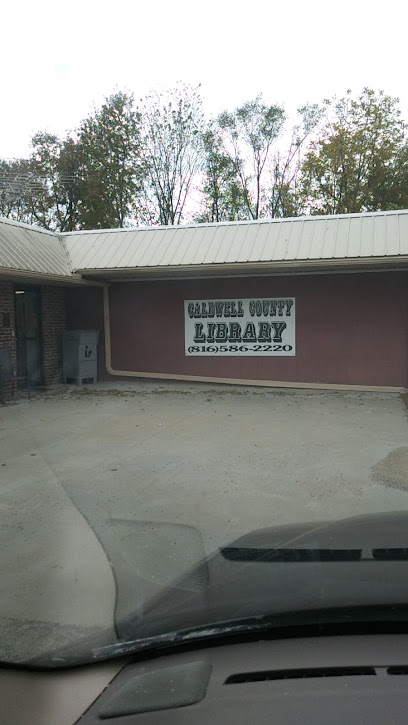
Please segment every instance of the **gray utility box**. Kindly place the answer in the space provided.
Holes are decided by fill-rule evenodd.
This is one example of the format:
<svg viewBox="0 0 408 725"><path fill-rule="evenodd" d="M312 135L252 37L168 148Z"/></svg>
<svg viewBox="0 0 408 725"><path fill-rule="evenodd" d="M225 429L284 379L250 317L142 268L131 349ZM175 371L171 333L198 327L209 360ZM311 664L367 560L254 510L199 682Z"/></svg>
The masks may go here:
<svg viewBox="0 0 408 725"><path fill-rule="evenodd" d="M97 346L99 334L99 330L73 330L64 332L63 343L63 379L65 383L74 381L81 386L84 380L95 382L97 381Z"/></svg>

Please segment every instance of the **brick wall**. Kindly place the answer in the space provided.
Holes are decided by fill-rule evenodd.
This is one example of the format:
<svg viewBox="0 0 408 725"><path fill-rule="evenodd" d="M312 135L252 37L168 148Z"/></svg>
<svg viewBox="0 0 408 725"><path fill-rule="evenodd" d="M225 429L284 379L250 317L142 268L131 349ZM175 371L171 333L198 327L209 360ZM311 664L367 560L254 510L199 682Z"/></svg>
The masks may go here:
<svg viewBox="0 0 408 725"><path fill-rule="evenodd" d="M15 324L14 289L13 283L0 281L0 348L8 348L11 353L12 364L14 375L16 371L16 347ZM12 382L8 381L3 388L3 395L8 396L12 391Z"/></svg>
<svg viewBox="0 0 408 725"><path fill-rule="evenodd" d="M57 383L62 381L62 338L66 325L66 289L60 287L42 286L41 291L42 333L42 351L44 384L48 385Z"/></svg>

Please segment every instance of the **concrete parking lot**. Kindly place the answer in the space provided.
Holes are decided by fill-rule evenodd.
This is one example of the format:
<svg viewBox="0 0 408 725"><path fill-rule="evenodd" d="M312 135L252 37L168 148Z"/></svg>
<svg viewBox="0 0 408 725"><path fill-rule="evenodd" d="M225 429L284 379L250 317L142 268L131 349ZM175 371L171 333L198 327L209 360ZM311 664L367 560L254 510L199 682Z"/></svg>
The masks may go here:
<svg viewBox="0 0 408 725"><path fill-rule="evenodd" d="M408 465L407 416L402 396L389 394L297 392L237 388L155 384L148 383L101 385L84 389L68 388L40 394L0 408L0 615L87 626L104 623L113 612L116 585L102 546L104 525L110 520L186 525L201 533L206 554L243 533L273 524L315 520L408 507L408 488L404 486Z"/></svg>

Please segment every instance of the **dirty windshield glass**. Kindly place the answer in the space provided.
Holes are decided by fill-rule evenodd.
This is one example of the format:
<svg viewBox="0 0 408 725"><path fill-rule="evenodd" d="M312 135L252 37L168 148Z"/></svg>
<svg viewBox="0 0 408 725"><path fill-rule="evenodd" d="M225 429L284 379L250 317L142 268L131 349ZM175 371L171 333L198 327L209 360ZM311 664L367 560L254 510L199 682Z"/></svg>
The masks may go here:
<svg viewBox="0 0 408 725"><path fill-rule="evenodd" d="M374 607L378 617L405 619L408 554L408 395L408 208L407 141L408 95L398 69L405 67L403 26L394 28L392 41L384 37L380 18L367 19L357 6L327 23L327 7L316 1L295 11L264 6L252 30L244 11L212 3L194 16L184 2L138 7L126 1L111 14L74 2L68 14L44 0L23 12L6 8L2 43L4 108L0 128L0 663L61 668L172 643L339 618ZM346 43L347 53L332 52Z"/></svg>

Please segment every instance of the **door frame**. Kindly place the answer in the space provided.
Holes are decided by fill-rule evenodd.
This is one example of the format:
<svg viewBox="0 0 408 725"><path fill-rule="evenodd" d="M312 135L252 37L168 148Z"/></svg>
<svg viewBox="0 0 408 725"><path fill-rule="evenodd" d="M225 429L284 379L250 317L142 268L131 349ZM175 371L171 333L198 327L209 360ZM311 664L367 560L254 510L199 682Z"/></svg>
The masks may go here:
<svg viewBox="0 0 408 725"><path fill-rule="evenodd" d="M30 387L39 387L44 384L43 351L42 318L41 296L41 285L18 284L14 284L14 289L15 323L16 345L16 360L17 384L24 387L27 381L28 372L27 359L27 342L25 339L24 350L24 372L21 376L19 372L19 351L21 347L18 340L19 333L18 328L17 303L17 294L20 292L35 294L36 298L36 312L38 324L38 357L39 381L33 383L30 379L29 383Z"/></svg>

